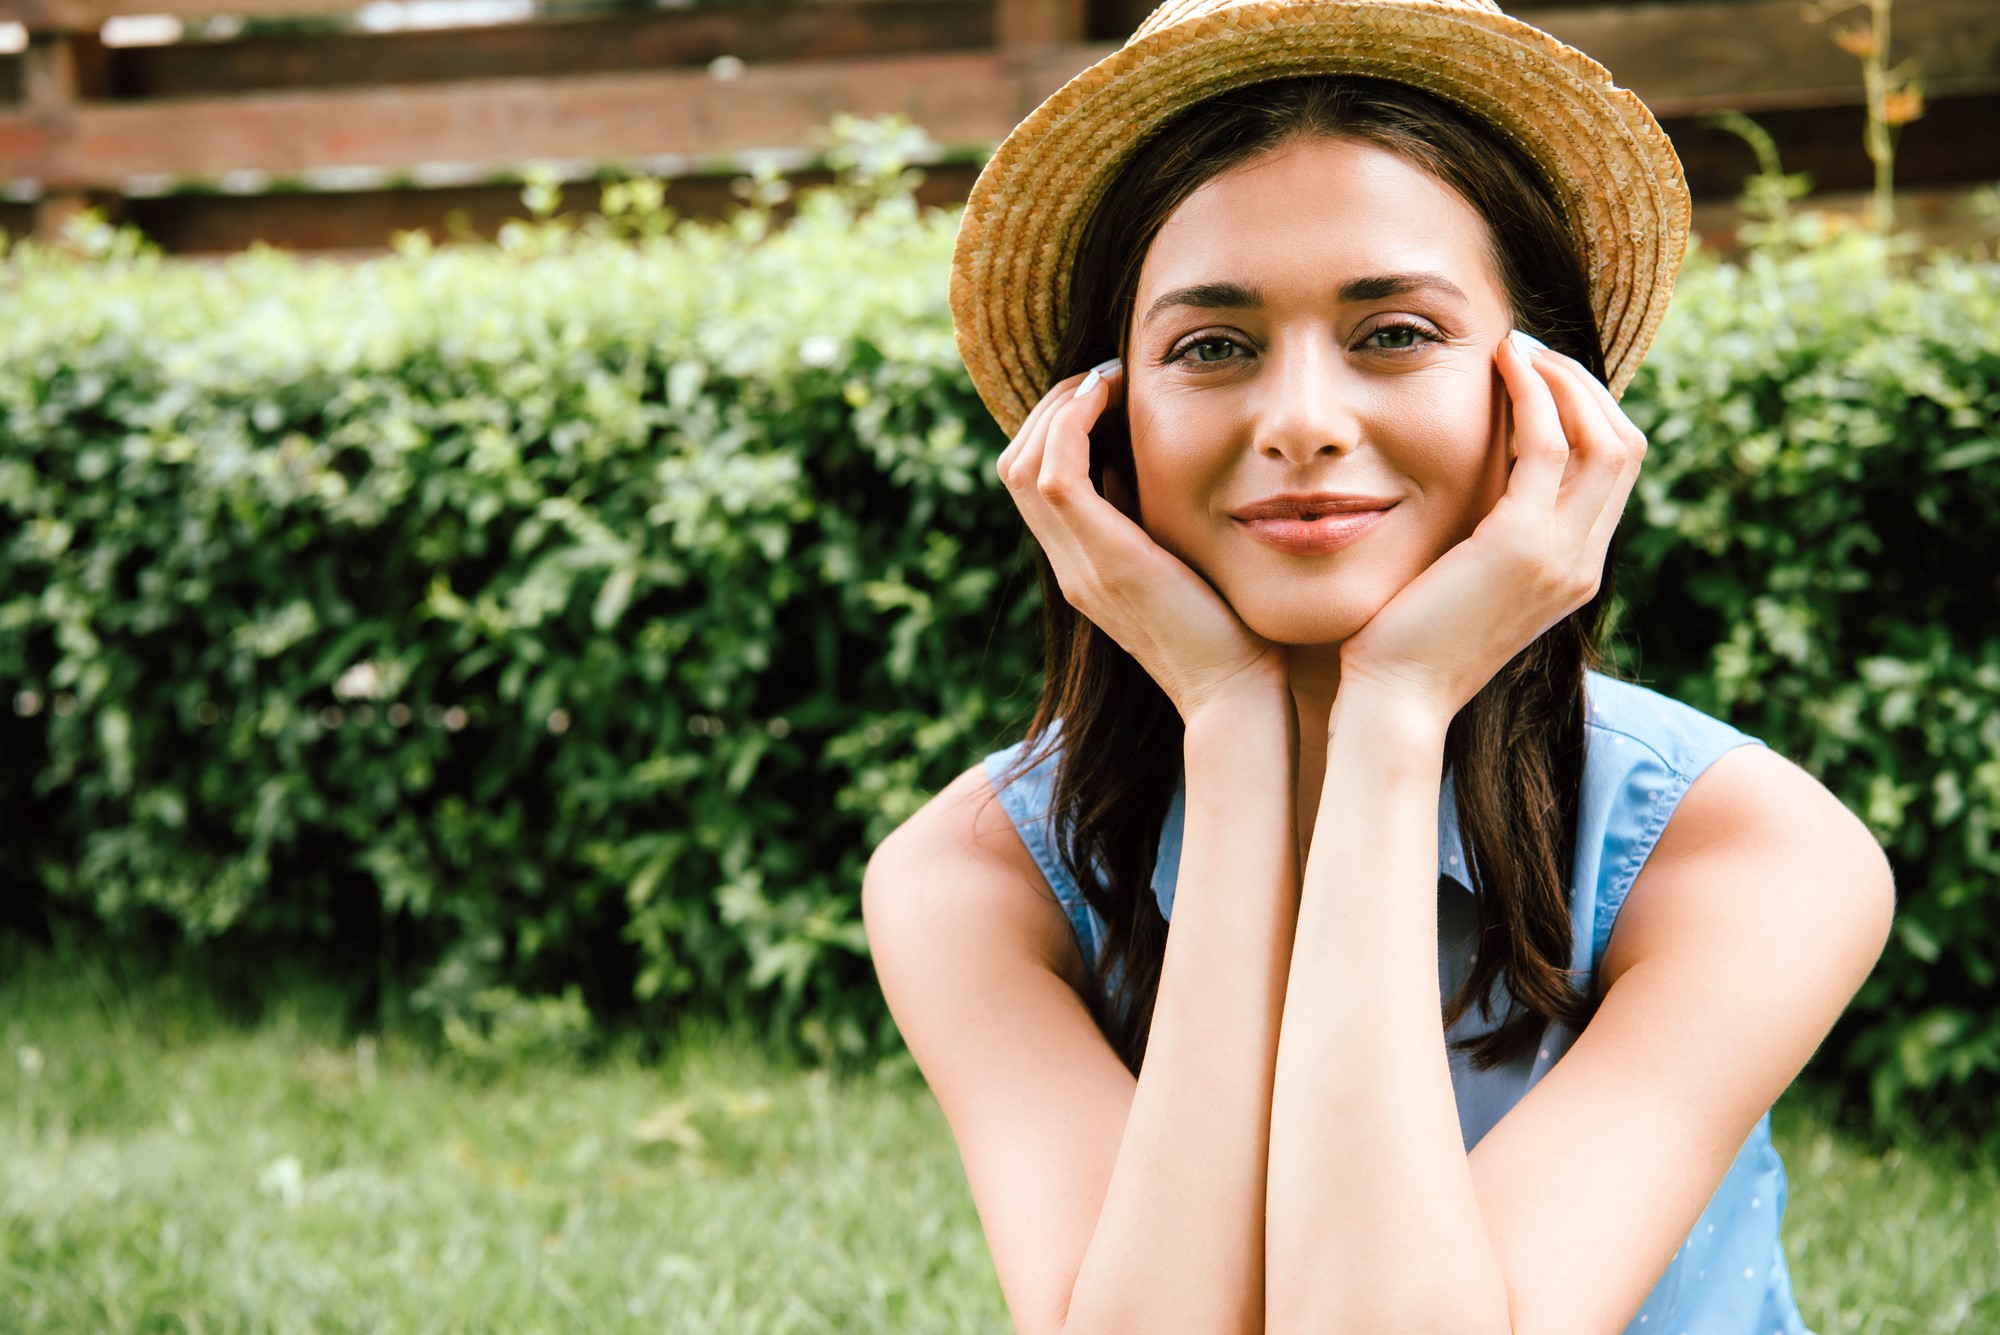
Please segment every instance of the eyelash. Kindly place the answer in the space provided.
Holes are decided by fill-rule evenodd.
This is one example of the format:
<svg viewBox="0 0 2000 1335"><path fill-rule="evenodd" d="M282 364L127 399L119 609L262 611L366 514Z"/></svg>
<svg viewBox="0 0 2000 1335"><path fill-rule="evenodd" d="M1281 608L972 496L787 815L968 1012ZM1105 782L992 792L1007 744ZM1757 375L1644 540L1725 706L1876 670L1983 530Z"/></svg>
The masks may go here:
<svg viewBox="0 0 2000 1335"><path fill-rule="evenodd" d="M1238 340L1225 334L1207 334L1194 337L1174 347L1162 360L1163 364L1185 360L1185 354L1199 346L1215 343L1226 343L1238 347L1245 346ZM1412 321L1392 321L1377 326L1369 332L1368 339L1387 332L1408 330L1426 342L1436 343L1443 341L1431 328ZM1414 346L1396 349L1378 348L1372 350L1393 355L1406 354L1416 351ZM1218 365L1219 361L1193 364Z"/></svg>

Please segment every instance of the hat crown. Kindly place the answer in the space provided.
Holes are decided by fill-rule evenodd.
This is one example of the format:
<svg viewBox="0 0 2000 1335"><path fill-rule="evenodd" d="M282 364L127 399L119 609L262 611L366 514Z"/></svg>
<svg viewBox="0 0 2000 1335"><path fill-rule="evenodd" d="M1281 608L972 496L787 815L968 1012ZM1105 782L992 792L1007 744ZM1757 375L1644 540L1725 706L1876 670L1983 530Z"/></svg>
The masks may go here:
<svg viewBox="0 0 2000 1335"><path fill-rule="evenodd" d="M1268 4L1268 0L1164 0L1140 25L1130 40L1135 42L1157 31L1189 21L1213 15L1247 3L1261 3ZM1493 14L1503 13L1496 0L1415 0L1411 7L1422 7L1478 11Z"/></svg>

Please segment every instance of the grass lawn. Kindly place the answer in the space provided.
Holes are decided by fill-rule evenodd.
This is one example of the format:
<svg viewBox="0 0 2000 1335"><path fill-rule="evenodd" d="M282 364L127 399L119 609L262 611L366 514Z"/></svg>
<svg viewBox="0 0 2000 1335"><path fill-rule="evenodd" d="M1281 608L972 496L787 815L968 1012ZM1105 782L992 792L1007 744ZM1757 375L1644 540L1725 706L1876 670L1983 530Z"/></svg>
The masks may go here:
<svg viewBox="0 0 2000 1335"><path fill-rule="evenodd" d="M248 1028L227 1021L200 989L172 980L121 986L104 966L14 954L0 988L0 1331L782 1331L1005 1332L1005 1313L946 1125L907 1060L846 1081L778 1065L724 1034L697 1035L659 1065L614 1057L586 1069L469 1070L406 1038L343 1036L333 1000L303 988ZM1945 1147L1911 1145L1876 1157L1832 1128L1825 1097L1799 1086L1778 1105L1773 1126L1792 1179L1784 1236L1803 1312L1817 1335L2000 1331L2000 1170Z"/></svg>

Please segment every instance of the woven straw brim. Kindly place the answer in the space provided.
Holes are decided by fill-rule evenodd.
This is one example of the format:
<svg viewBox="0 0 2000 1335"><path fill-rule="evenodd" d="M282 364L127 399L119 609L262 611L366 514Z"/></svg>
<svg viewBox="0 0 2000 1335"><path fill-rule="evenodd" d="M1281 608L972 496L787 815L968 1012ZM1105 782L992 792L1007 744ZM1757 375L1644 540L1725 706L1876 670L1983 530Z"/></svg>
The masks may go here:
<svg viewBox="0 0 2000 1335"><path fill-rule="evenodd" d="M1524 151L1548 179L1585 264L1612 393L1623 393L1663 318L1687 243L1690 207L1680 162L1651 112L1592 59L1519 20L1438 0L1307 4L1293 1L1240 4L1142 34L1059 89L1016 127L985 167L971 192L955 244L949 296L959 351L985 404L1010 437L1051 384L1073 258L1086 224L1120 165L1151 133L1196 102L1248 84L1303 75L1366 75L1410 84L1445 97L1490 122Z"/></svg>

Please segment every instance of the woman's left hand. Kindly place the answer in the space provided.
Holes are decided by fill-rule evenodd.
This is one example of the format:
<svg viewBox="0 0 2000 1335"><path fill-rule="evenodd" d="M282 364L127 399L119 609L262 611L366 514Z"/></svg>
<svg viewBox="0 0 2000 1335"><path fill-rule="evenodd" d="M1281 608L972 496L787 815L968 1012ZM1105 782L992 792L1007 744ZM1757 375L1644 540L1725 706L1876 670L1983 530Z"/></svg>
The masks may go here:
<svg viewBox="0 0 2000 1335"><path fill-rule="evenodd" d="M1342 692L1351 683L1384 689L1446 723L1511 659L1564 617L1596 596L1607 550L1646 451L1646 437L1627 419L1605 386L1574 360L1550 349L1529 347L1510 334L1496 351L1496 364L1511 402L1514 456L1505 493L1469 537L1448 551L1393 598L1342 647Z"/></svg>

